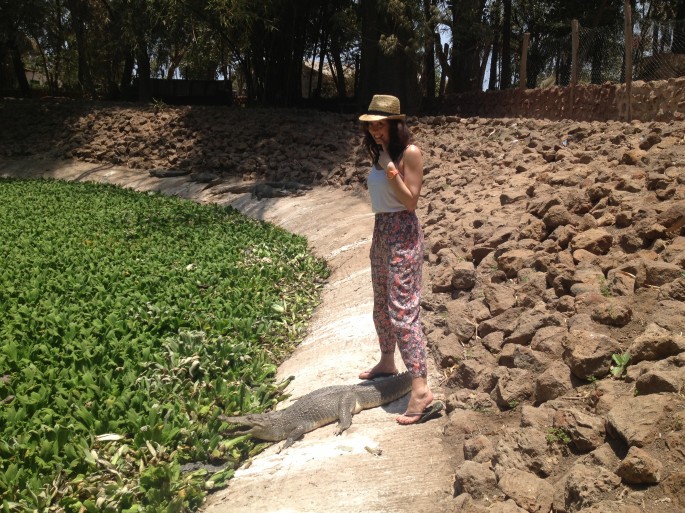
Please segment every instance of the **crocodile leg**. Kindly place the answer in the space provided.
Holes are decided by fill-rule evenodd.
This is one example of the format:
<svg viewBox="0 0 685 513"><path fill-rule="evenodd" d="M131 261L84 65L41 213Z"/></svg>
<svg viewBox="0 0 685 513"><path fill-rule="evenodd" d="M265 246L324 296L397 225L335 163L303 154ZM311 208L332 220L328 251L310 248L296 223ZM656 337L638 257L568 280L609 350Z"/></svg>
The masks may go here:
<svg viewBox="0 0 685 513"><path fill-rule="evenodd" d="M287 448L291 446L295 441L301 437L308 431L306 426L302 425L298 425L297 427L290 432L285 442L282 447L278 451L278 453Z"/></svg>
<svg viewBox="0 0 685 513"><path fill-rule="evenodd" d="M357 399L355 394L347 392L339 399L338 414L339 424L335 434L339 435L349 428L352 422L352 417L355 411Z"/></svg>

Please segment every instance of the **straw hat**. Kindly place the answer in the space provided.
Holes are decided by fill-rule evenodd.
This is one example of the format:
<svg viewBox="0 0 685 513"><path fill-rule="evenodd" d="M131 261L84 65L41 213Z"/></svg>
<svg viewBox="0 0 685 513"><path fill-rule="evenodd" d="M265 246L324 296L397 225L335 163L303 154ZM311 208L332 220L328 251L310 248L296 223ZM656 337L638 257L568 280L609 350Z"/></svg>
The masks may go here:
<svg viewBox="0 0 685 513"><path fill-rule="evenodd" d="M374 95L368 108L367 113L360 116L358 120L365 122L378 121L384 119L404 119L405 115L400 112L400 102L397 97L388 95Z"/></svg>

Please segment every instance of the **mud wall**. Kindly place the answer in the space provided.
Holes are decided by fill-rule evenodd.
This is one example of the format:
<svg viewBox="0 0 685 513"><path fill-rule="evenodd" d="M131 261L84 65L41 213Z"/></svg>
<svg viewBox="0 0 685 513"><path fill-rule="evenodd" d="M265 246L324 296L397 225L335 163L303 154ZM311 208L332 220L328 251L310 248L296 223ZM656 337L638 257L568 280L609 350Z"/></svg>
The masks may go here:
<svg viewBox="0 0 685 513"><path fill-rule="evenodd" d="M569 119L581 121L626 121L630 119L642 121L672 121L685 119L685 78L644 82L638 80L632 84L632 115L629 119L629 107L628 96L625 84L606 83L601 85L582 84L574 88L557 86L541 89L493 91L449 95L426 107L427 113L453 114L468 117L523 117L556 120Z"/></svg>

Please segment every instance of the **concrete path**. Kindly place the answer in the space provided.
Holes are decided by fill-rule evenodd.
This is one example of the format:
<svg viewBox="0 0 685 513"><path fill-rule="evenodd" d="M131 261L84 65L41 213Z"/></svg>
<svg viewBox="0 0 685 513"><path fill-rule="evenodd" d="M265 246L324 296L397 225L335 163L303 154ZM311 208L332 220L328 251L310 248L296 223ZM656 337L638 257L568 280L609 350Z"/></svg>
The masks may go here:
<svg viewBox="0 0 685 513"><path fill-rule="evenodd" d="M445 417L420 425L404 427L394 423L394 417L405 410L406 398L383 407L364 411L354 417L351 428L340 437L334 436L335 425L329 425L307 434L290 448L278 454L278 444L273 445L236 472L228 487L210 496L203 510L208 513L273 513L338 512L352 513L399 512L445 512L450 510L453 475L456 465L442 445L442 434L446 421ZM142 191L152 190L201 202L231 205L247 215L276 224L289 231L306 237L314 253L326 258L333 272L323 291L322 302L311 322L308 336L278 371L279 379L295 376L288 389L293 400L313 390L327 385L356 383L358 372L374 364L379 353L371 316L372 296L368 255L373 224L373 219L367 199L338 189L318 188L301 197L255 200L248 195L212 195L206 185L189 182L186 177L157 179L142 171L70 161L0 160L0 176L45 177L76 181L93 181L120 185ZM435 368L431 365L429 379L432 388L438 388ZM397 354L398 368L404 368Z"/></svg>

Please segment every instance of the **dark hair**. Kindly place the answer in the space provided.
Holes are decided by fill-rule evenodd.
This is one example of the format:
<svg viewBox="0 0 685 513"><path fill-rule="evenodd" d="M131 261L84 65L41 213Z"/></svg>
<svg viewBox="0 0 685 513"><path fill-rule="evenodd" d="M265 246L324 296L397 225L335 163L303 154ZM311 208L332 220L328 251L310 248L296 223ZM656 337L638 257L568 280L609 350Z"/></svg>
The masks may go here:
<svg viewBox="0 0 685 513"><path fill-rule="evenodd" d="M397 162L406 148L413 140L413 136L406 123L403 119L388 119L389 127L389 136L390 140L388 149L390 156L393 161ZM380 153L379 146L369 132L369 122L362 122L362 129L364 136L363 143L364 147L371 157L374 164L377 164Z"/></svg>

